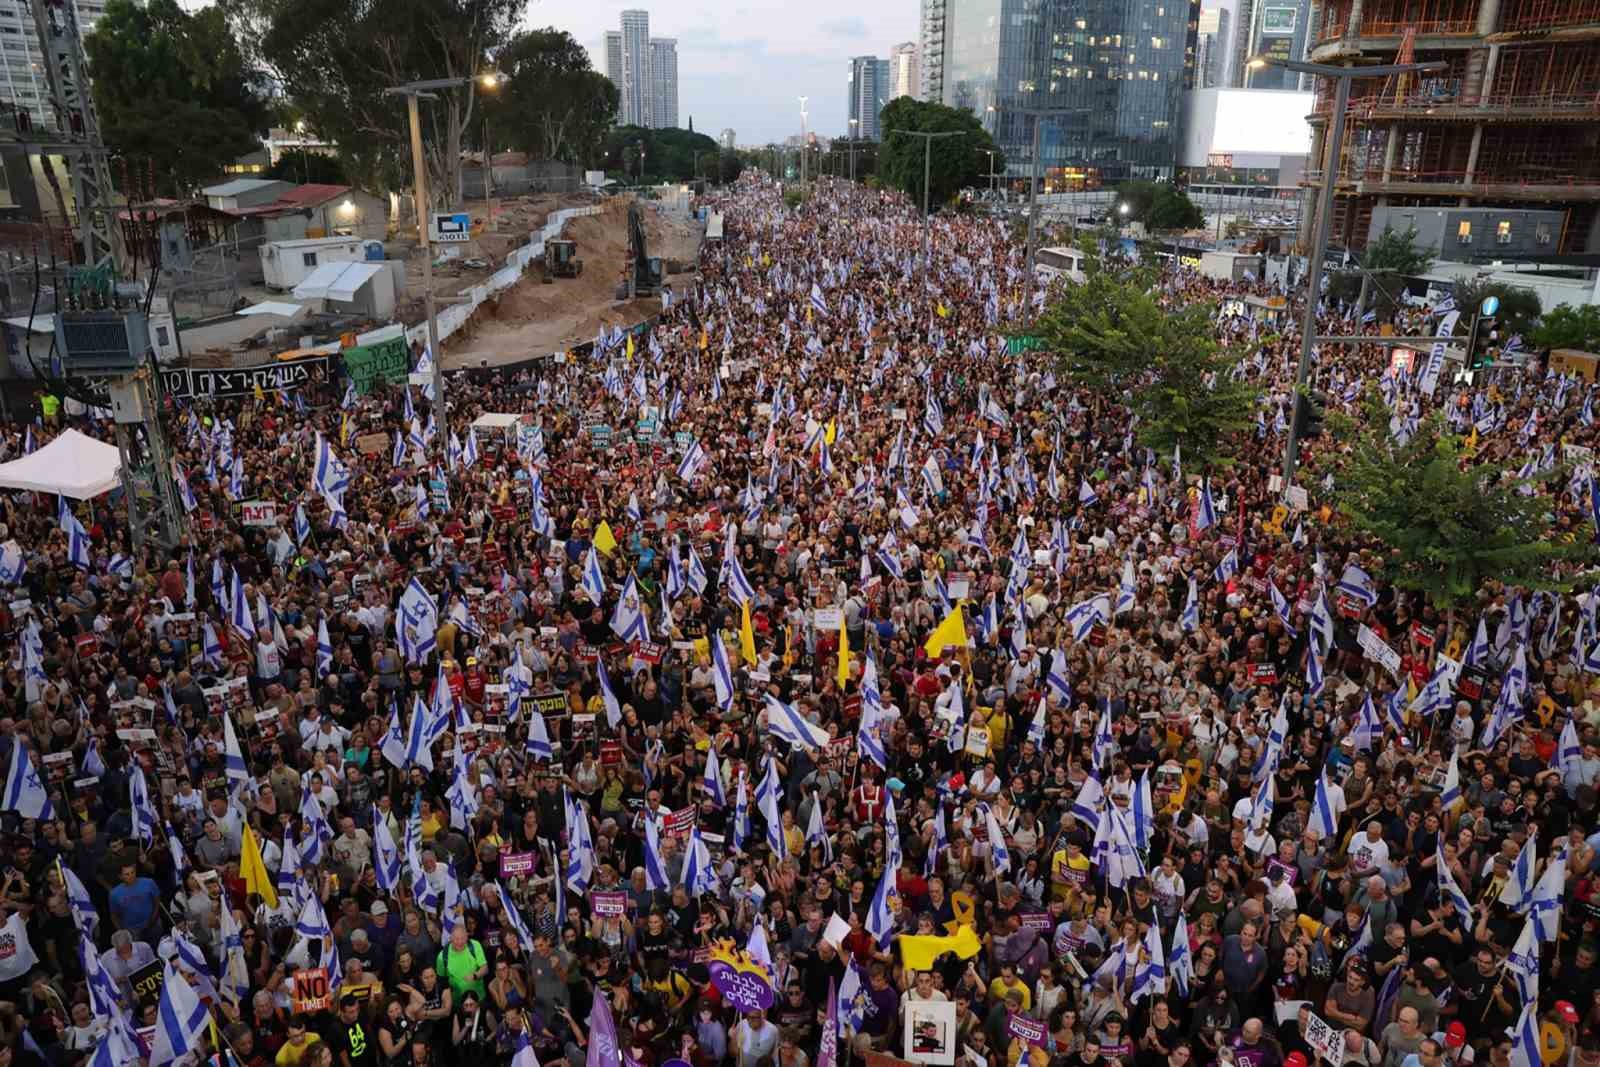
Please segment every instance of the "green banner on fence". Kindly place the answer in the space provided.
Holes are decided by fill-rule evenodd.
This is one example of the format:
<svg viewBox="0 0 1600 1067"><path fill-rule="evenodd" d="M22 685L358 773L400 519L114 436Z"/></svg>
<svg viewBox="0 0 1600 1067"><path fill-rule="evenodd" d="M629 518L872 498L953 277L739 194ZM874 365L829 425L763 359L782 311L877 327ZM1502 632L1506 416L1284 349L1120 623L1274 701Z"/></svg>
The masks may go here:
<svg viewBox="0 0 1600 1067"><path fill-rule="evenodd" d="M342 354L347 371L359 394L367 394L378 384L400 384L406 382L409 368L409 348L403 335L372 344L345 349Z"/></svg>

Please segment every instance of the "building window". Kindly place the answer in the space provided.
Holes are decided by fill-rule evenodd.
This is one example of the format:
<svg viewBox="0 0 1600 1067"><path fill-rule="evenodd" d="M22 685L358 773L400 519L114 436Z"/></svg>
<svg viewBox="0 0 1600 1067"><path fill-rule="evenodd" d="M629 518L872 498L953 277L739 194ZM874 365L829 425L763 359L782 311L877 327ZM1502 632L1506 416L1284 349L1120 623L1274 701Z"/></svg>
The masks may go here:
<svg viewBox="0 0 1600 1067"><path fill-rule="evenodd" d="M1512 241L1512 223L1508 220L1500 220L1497 225L1496 232L1496 240L1498 245L1509 245Z"/></svg>
<svg viewBox="0 0 1600 1067"><path fill-rule="evenodd" d="M156 327L156 334L157 344L163 348L169 345L169 337L167 327L163 325Z"/></svg>
<svg viewBox="0 0 1600 1067"><path fill-rule="evenodd" d="M1552 231L1549 223L1545 222L1537 222L1535 229L1535 239L1537 244L1543 246L1549 246L1552 242Z"/></svg>
<svg viewBox="0 0 1600 1067"><path fill-rule="evenodd" d="M303 266L313 268L317 266L317 253L313 252L302 253Z"/></svg>
<svg viewBox="0 0 1600 1067"><path fill-rule="evenodd" d="M1468 220L1461 220L1458 225L1458 244L1467 245L1472 243L1472 223Z"/></svg>

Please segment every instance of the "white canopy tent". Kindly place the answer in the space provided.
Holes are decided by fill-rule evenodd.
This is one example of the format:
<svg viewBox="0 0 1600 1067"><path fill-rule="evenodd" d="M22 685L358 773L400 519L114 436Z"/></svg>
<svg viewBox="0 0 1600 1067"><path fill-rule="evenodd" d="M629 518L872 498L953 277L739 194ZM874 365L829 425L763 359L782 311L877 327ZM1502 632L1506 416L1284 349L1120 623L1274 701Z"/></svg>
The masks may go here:
<svg viewBox="0 0 1600 1067"><path fill-rule="evenodd" d="M41 448L26 456L0 465L0 489L56 493L75 500L87 500L119 487L121 459L118 448L69 429Z"/></svg>

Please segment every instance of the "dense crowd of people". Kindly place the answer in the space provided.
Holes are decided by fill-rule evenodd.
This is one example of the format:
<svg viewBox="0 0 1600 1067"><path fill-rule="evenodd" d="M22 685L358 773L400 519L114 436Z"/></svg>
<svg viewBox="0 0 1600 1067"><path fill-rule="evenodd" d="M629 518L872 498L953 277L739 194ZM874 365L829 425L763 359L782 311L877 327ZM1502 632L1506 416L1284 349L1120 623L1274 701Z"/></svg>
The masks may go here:
<svg viewBox="0 0 1600 1067"><path fill-rule="evenodd" d="M284 393L167 402L163 416L188 530L179 549L133 548L118 495L82 502L7 493L0 539L5 678L0 1064L231 1062L241 1067L414 1067L567 1061L575 1067L819 1067L877 1055L970 1067L1249 1067L1600 1064L1600 901L1593 595L1487 585L1469 610L1448 612L1383 580L1382 549L1339 521L1337 492L1304 475L1306 508L1275 513L1297 341L1293 325L1224 314L1217 327L1266 396L1258 431L1231 468L1199 471L1136 444L1128 413L1057 374L1048 350L1009 351L1004 334L1022 313L1024 252L1001 221L957 214L924 221L900 195L829 182L792 207L773 183L749 179L705 201L726 227L655 323L519 369L447 377L448 426L417 386L318 381ZM1318 358L1313 382L1352 412L1366 387L1384 392L1399 428L1436 409L1482 437L1473 463L1595 445L1589 386L1526 368L1488 384L1437 380L1375 346L1346 346ZM1181 268L1159 282L1170 307L1271 292L1269 283L1219 284ZM108 422L52 411L52 419L6 427L7 458L45 444L67 424L104 439ZM1589 538L1589 492L1582 478L1545 489L1559 526ZM245 524L243 501L275 502L276 525ZM1402 311L1402 330L1429 332L1432 313Z"/></svg>

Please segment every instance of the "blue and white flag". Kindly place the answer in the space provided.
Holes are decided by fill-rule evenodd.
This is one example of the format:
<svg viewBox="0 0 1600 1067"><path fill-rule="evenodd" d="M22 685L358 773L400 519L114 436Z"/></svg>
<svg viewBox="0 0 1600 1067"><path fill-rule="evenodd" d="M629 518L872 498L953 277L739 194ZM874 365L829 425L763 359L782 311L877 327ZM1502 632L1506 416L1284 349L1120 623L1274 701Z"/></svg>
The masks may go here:
<svg viewBox="0 0 1600 1067"><path fill-rule="evenodd" d="M1337 830L1340 813L1333 808L1325 769L1318 777L1308 830L1317 833L1321 840L1330 842L1337 839Z"/></svg>
<svg viewBox="0 0 1600 1067"><path fill-rule="evenodd" d="M1188 581L1188 590L1186 602L1181 617L1181 626L1184 632L1196 632L1199 628L1199 610L1197 585L1192 576Z"/></svg>
<svg viewBox="0 0 1600 1067"><path fill-rule="evenodd" d="M1511 1030L1512 1044L1508 1059L1509 1067L1540 1067L1544 1065L1539 1016L1539 1006L1536 999L1530 997L1524 1004L1517 1022Z"/></svg>
<svg viewBox="0 0 1600 1067"><path fill-rule="evenodd" d="M721 776L721 770L715 745L708 746L701 786L707 795L718 809L727 807L725 792Z"/></svg>
<svg viewBox="0 0 1600 1067"><path fill-rule="evenodd" d="M794 707L777 699L770 694L764 694L764 702L768 720L767 727L769 733L793 746L815 752L829 743L830 738L826 730L814 724L798 713Z"/></svg>
<svg viewBox="0 0 1600 1067"><path fill-rule="evenodd" d="M84 937L93 938L100 921L98 914L88 890L77 874L70 866L63 862L58 868L62 876L65 893L75 925Z"/></svg>
<svg viewBox="0 0 1600 1067"><path fill-rule="evenodd" d="M719 884L714 861L697 825L692 828L685 849L685 857L681 873L680 883L686 890L691 898L697 898L707 892L716 892Z"/></svg>
<svg viewBox="0 0 1600 1067"><path fill-rule="evenodd" d="M303 786L298 813L305 824L301 841L301 858L305 864L313 866L320 864L324 847L335 837L320 803L308 786Z"/></svg>
<svg viewBox="0 0 1600 1067"><path fill-rule="evenodd" d="M53 808L47 792L28 752L18 736L13 736L12 755L6 781L3 810L16 812L25 819L44 820L54 819Z"/></svg>
<svg viewBox="0 0 1600 1067"><path fill-rule="evenodd" d="M1273 581L1269 580L1269 593L1274 611L1291 640L1297 640L1298 632L1291 622L1291 606Z"/></svg>
<svg viewBox="0 0 1600 1067"><path fill-rule="evenodd" d="M436 648L436 637L439 620L437 605L432 595L417 577L412 577L398 603L396 617L397 644L409 664L425 661Z"/></svg>
<svg viewBox="0 0 1600 1067"><path fill-rule="evenodd" d="M696 440L691 442L677 468L677 474L679 478L687 483L692 483L707 461L707 454L700 441Z"/></svg>
<svg viewBox="0 0 1600 1067"><path fill-rule="evenodd" d="M87 571L91 569L90 554L90 539L88 533L73 513L64 497L58 495L58 522L67 539L69 563L81 570Z"/></svg>
<svg viewBox="0 0 1600 1067"><path fill-rule="evenodd" d="M1194 980L1193 971L1193 963L1189 948L1189 939L1186 920L1181 910L1178 915L1171 939L1171 950L1167 965L1167 969L1180 996L1186 1000Z"/></svg>
<svg viewBox="0 0 1600 1067"><path fill-rule="evenodd" d="M1145 937L1139 962L1136 966L1132 987L1129 996L1129 1004L1135 1003L1147 996L1163 996L1166 991L1167 967L1161 941L1159 924L1151 922Z"/></svg>
<svg viewBox="0 0 1600 1067"><path fill-rule="evenodd" d="M1513 976L1519 995L1526 1004L1537 1003L1539 989L1540 953L1535 920L1529 915L1504 965Z"/></svg>
<svg viewBox="0 0 1600 1067"><path fill-rule="evenodd" d="M1535 836L1530 836L1522 847L1498 898L1501 903L1505 904L1518 914L1526 914L1531 907L1535 881L1534 872L1537 865L1537 848Z"/></svg>
<svg viewBox="0 0 1600 1067"><path fill-rule="evenodd" d="M164 974L157 1011L155 1030L150 1042L149 1067L163 1067L188 1055L200 1046L202 1036L210 1020L210 1013L186 978L174 968L170 960L164 964Z"/></svg>
<svg viewBox="0 0 1600 1067"><path fill-rule="evenodd" d="M1565 847L1558 847L1558 850L1548 863L1535 886L1530 899L1530 917L1534 924L1537 937L1540 941L1553 943L1558 940L1560 922L1566 889L1567 853Z"/></svg>
<svg viewBox="0 0 1600 1067"><path fill-rule="evenodd" d="M1374 581L1368 573L1356 564L1352 563L1347 565L1337 584L1338 591L1369 608L1376 604L1378 595Z"/></svg>
<svg viewBox="0 0 1600 1067"><path fill-rule="evenodd" d="M646 810L643 816L645 831L645 860L644 865L648 890L660 892L670 889L670 884L660 850L658 818L656 812Z"/></svg>
<svg viewBox="0 0 1600 1067"><path fill-rule="evenodd" d="M1471 904L1456 882L1447 864L1443 848L1444 835L1440 835L1436 842L1436 867L1440 898L1453 906L1460 918L1463 928L1469 930L1474 928L1473 911Z"/></svg>
<svg viewBox="0 0 1600 1067"><path fill-rule="evenodd" d="M622 720L622 712L621 705L612 687L602 658L597 658L595 665L600 693L606 711L608 726L613 730L617 729Z"/></svg>
<svg viewBox="0 0 1600 1067"><path fill-rule="evenodd" d="M399 849L388 826L388 822L381 810L374 804L374 826L372 835L374 846L374 869L380 889L386 894L393 895L397 893L401 884L401 858Z"/></svg>
<svg viewBox="0 0 1600 1067"><path fill-rule="evenodd" d="M1195 516L1195 527L1197 531L1203 531L1217 524L1216 511L1209 488L1209 478L1202 481L1201 491Z"/></svg>
<svg viewBox="0 0 1600 1067"><path fill-rule="evenodd" d="M21 546L13 539L0 544L0 583L11 585L20 584L26 571L25 557Z"/></svg>
<svg viewBox="0 0 1600 1067"><path fill-rule="evenodd" d="M1080 479L1080 488L1078 496L1078 501L1081 507L1088 507L1094 505L1099 499L1097 494L1086 479Z"/></svg>
<svg viewBox="0 0 1600 1067"><path fill-rule="evenodd" d="M886 863L868 910L864 925L867 932L872 935L877 946L887 949L895 927L895 918L891 903L891 897L898 898L897 885L898 868L894 864Z"/></svg>
<svg viewBox="0 0 1600 1067"><path fill-rule="evenodd" d="M1447 814L1462 800L1462 792L1459 765L1459 749L1452 746L1451 754L1440 796L1440 805Z"/></svg>
<svg viewBox="0 0 1600 1067"><path fill-rule="evenodd" d="M587 552L580 582L581 587L592 604L597 607L603 604L606 585L596 548L591 544Z"/></svg>
<svg viewBox="0 0 1600 1067"><path fill-rule="evenodd" d="M142 767L135 765L130 768L129 779L130 802L135 836L147 847L153 844L156 827L160 821L150 795Z"/></svg>
<svg viewBox="0 0 1600 1067"><path fill-rule="evenodd" d="M735 693L735 689L729 661L720 633L714 632L711 636L711 650L714 682L717 703L724 713L731 711Z"/></svg>
<svg viewBox="0 0 1600 1067"><path fill-rule="evenodd" d="M610 628L624 642L651 642L651 635L647 613L640 596L634 574L630 571L619 597L610 620Z"/></svg>

